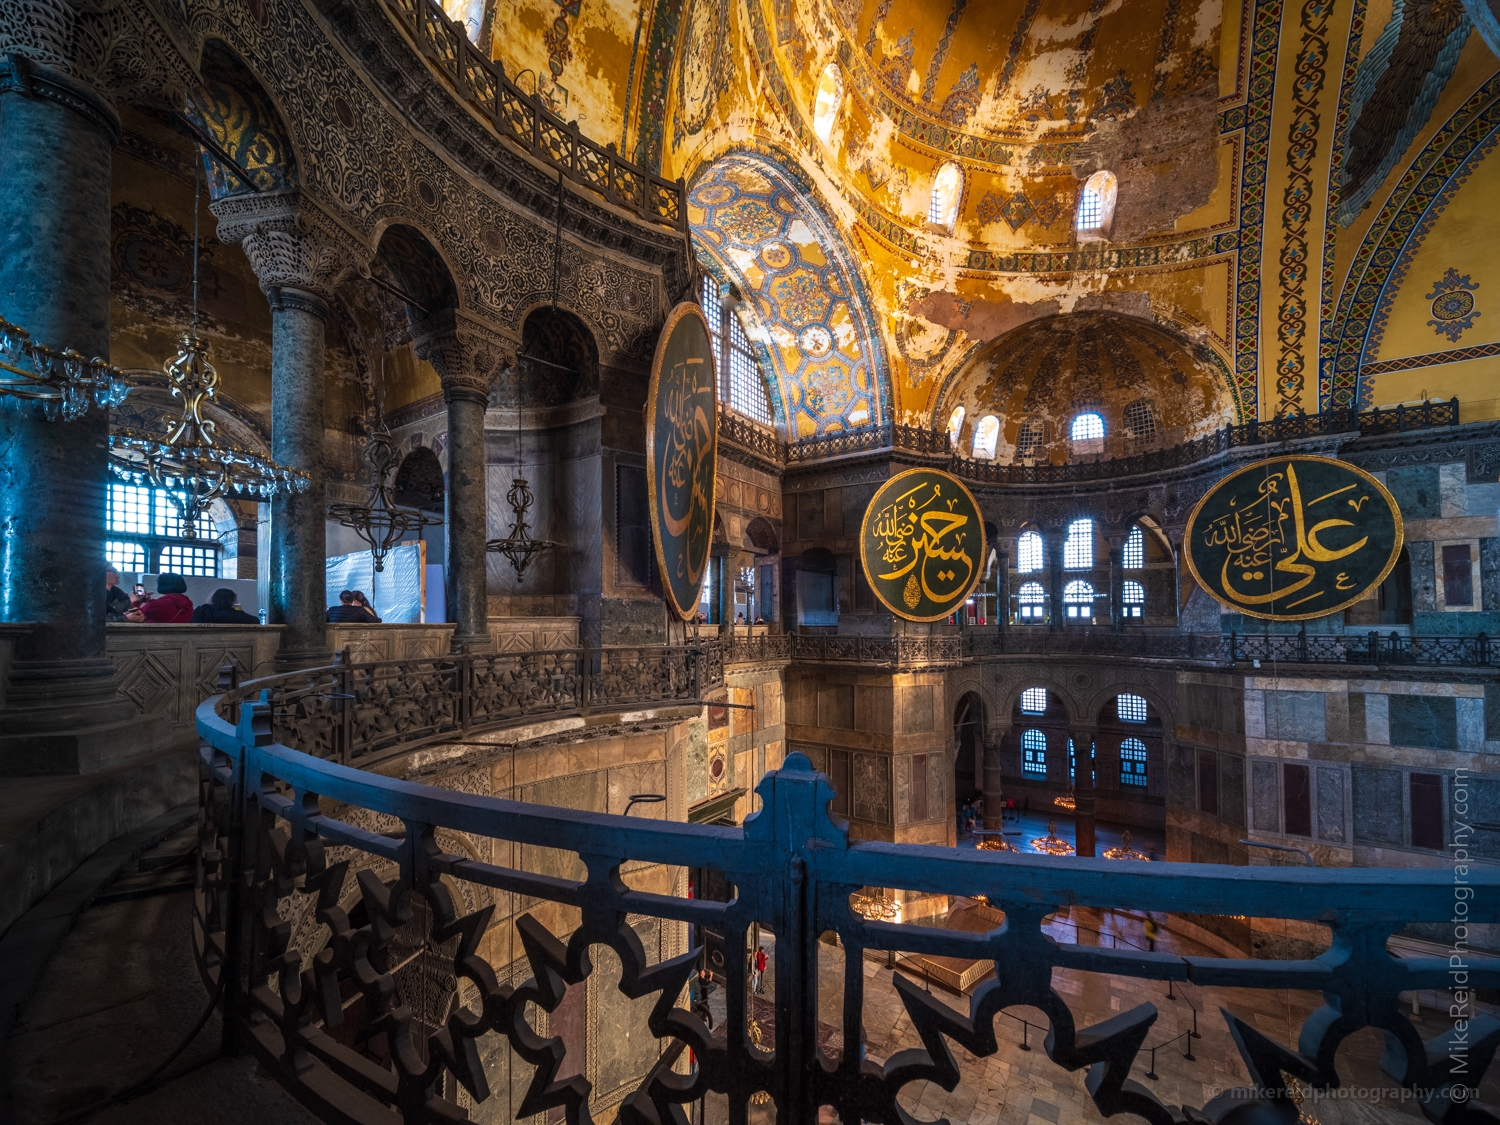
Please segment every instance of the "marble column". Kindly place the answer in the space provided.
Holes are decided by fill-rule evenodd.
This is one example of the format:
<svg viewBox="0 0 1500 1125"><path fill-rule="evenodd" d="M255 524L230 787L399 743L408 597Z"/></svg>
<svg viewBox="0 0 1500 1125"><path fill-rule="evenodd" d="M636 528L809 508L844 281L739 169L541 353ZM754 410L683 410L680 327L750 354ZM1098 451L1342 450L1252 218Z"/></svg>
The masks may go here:
<svg viewBox="0 0 1500 1125"><path fill-rule="evenodd" d="M305 493L278 496L270 502L270 527L268 624L285 626L276 663L283 668L307 667L331 661L326 628L326 477L324 464L325 334L334 289L353 268L360 251L320 207L295 190L224 196L211 204L221 242L241 245L270 304L272 316L272 459L310 474L312 485Z"/></svg>
<svg viewBox="0 0 1500 1125"><path fill-rule="evenodd" d="M1065 573L1063 569L1065 533L1059 529L1050 528L1045 531L1045 551L1049 574L1049 623L1051 631L1060 631L1065 627L1066 611L1064 600Z"/></svg>
<svg viewBox="0 0 1500 1125"><path fill-rule="evenodd" d="M1011 732L1009 728L1001 728L987 734L983 748L983 775L982 790L984 801L984 825L986 829L1001 830L1003 826L1003 799L1001 775L1001 748Z"/></svg>
<svg viewBox="0 0 1500 1125"><path fill-rule="evenodd" d="M1124 632L1123 583L1123 541L1112 538L1108 550L1109 574L1109 608L1111 625L1114 632Z"/></svg>
<svg viewBox="0 0 1500 1125"><path fill-rule="evenodd" d="M1008 631L1011 610L1010 601L1010 555L1007 547L998 547L996 553L996 624L999 632L1004 633Z"/></svg>
<svg viewBox="0 0 1500 1125"><path fill-rule="evenodd" d="M0 773L79 772L103 765L103 755L81 744L79 730L133 719L134 709L117 694L114 666L106 657L103 586L108 413L91 407L79 420L47 422L40 404L0 395L0 622L35 624L0 691ZM111 155L121 127L109 101L88 85L13 53L0 63L0 270L0 316L30 332L34 341L58 350L69 346L89 356L109 356L110 212Z"/></svg>
<svg viewBox="0 0 1500 1125"><path fill-rule="evenodd" d="M1096 732L1088 728L1074 728L1069 732L1074 744L1074 780L1076 843L1076 855L1092 857L1096 855L1096 789L1093 777L1093 744Z"/></svg>
<svg viewBox="0 0 1500 1125"><path fill-rule="evenodd" d="M452 641L454 652L465 646L478 650L489 648L487 563L488 515L485 443L485 412L495 374L515 364L514 346L490 329L453 310L443 310L411 327L416 354L433 365L440 378L447 410L448 458L444 571L447 618L456 625Z"/></svg>

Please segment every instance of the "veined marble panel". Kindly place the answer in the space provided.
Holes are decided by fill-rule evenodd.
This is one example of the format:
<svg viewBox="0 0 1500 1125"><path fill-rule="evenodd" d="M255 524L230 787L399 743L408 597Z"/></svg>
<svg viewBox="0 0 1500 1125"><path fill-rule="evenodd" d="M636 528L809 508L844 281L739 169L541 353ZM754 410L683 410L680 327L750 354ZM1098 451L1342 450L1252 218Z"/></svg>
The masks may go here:
<svg viewBox="0 0 1500 1125"><path fill-rule="evenodd" d="M106 627L106 653L116 666L120 693L132 703L140 715L164 718L173 737L194 738L194 713L198 704L216 692L220 669L231 664L237 667L241 681L272 673L272 663L280 643L281 626L189 624L130 624L111 624Z"/></svg>

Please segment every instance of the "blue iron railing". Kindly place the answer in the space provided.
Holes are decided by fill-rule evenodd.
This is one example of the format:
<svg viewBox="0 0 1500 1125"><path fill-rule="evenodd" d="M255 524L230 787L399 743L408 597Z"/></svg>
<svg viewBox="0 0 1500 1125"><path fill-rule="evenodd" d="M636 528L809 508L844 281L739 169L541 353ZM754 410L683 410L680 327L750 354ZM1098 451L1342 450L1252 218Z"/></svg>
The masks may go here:
<svg viewBox="0 0 1500 1125"><path fill-rule="evenodd" d="M532 1027L527 1006L551 1013L591 974L590 945L607 945L619 956L624 996L656 999L644 1022L660 1054L618 1109L623 1125L686 1125L683 1107L711 1091L727 1095L731 1125L746 1125L751 1101L770 1096L778 1122L811 1125L828 1105L846 1122L911 1123L897 1097L923 1079L951 1091L961 1078L949 1041L982 1058L997 1052L996 1017L1019 1005L1041 1010L1049 1024L1043 1049L1060 1068L1087 1071L1086 1088L1100 1114L1132 1113L1158 1125L1297 1122L1293 1078L1324 1091L1340 1085L1335 1053L1356 1031L1373 1026L1386 1034L1386 1070L1438 1125L1494 1121L1488 1110L1468 1104L1500 1036L1500 1021L1479 1016L1424 1043L1399 1003L1402 992L1454 986L1449 959L1392 957L1386 940L1409 923L1462 921L1468 925L1500 922L1500 869L1429 870L1257 868L1046 857L852 840L827 811L835 792L799 753L757 786L762 806L740 829L643 820L527 804L405 782L318 758L275 741L270 693L233 705L220 696L201 705L202 813L194 940L205 983L223 996L226 1045L249 1047L291 1092L326 1122L462 1121L458 1088L477 1104L492 1094L476 1042L494 1031L533 1074L515 1117L561 1109L569 1123L589 1122L590 1083L582 1076L559 1077L568 1045ZM1151 1002L1082 1028L1052 981L1056 968L1245 989L1311 989L1324 995L1291 1049L1224 1010L1252 1083L1199 1109L1168 1106L1131 1078L1158 1012ZM990 960L996 973L959 1012L898 975L893 986L923 1046L874 1062L856 1047L829 1054L818 1040L819 934L832 930L855 965L867 951ZM1050 915L1074 906L1301 919L1330 927L1332 948L1310 961L1251 961L1058 943L1043 930ZM727 1017L716 1032L679 1003L700 951L651 963L629 919L642 915L722 933ZM851 902L869 888L898 888L930 895L984 896L1004 922L977 934L866 919ZM470 999L426 1023L397 1000L395 939L419 917L426 925L417 940ZM438 833L573 852L585 875L567 879L448 852ZM631 889L620 872L640 863L718 869L736 890L727 904ZM773 1038L758 1040L747 989L748 932L755 923L776 934ZM501 984L482 951L488 930L513 925L527 963L518 986ZM866 978L848 971L843 982L842 1044L861 1044ZM292 944L291 899L314 902L317 932L304 948ZM579 921L571 934L553 934L537 919L536 902L565 904ZM1500 985L1500 973L1458 954L1467 993ZM379 1035L388 1048L380 1061L351 1045ZM453 888L474 889L479 905L462 913Z"/></svg>

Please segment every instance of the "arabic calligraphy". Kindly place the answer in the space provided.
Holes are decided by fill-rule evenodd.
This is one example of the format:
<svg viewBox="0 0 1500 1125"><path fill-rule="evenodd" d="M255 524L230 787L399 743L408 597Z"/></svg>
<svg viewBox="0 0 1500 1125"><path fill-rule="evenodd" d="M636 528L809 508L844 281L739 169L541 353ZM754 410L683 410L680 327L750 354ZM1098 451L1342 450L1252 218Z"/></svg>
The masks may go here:
<svg viewBox="0 0 1500 1125"><path fill-rule="evenodd" d="M1199 583L1228 609L1259 618L1297 620L1325 616L1361 599L1389 573L1401 548L1402 530L1399 508L1378 480L1348 463L1320 457L1298 456L1258 462L1224 478L1201 500L1190 517L1186 545L1188 566Z"/></svg>
<svg viewBox="0 0 1500 1125"><path fill-rule="evenodd" d="M861 561L872 588L890 610L909 620L932 621L949 615L968 597L979 579L984 555L984 527L973 497L959 480L938 470L916 468L889 479L873 497L866 512L861 538Z"/></svg>
<svg viewBox="0 0 1500 1125"><path fill-rule="evenodd" d="M697 304L685 303L674 310L662 332L653 369L647 410L649 455L648 476L652 494L653 534L664 584L675 611L685 619L696 611L701 583L711 550L717 446L715 369L706 325Z"/></svg>

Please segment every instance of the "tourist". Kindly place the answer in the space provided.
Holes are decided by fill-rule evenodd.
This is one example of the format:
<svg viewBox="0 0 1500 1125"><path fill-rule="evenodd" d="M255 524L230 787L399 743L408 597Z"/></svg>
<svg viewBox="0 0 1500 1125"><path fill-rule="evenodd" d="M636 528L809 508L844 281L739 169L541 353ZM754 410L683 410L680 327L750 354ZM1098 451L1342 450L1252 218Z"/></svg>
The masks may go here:
<svg viewBox="0 0 1500 1125"><path fill-rule="evenodd" d="M199 606L193 611L191 619L192 623L259 625L258 618L245 612L236 605L237 596L234 590L227 588L220 588L213 593L210 602Z"/></svg>
<svg viewBox="0 0 1500 1125"><path fill-rule="evenodd" d="M763 993L763 979L768 960L764 946L759 946L754 956L753 962L752 985L753 991L758 994Z"/></svg>
<svg viewBox="0 0 1500 1125"><path fill-rule="evenodd" d="M112 564L106 566L105 576L106 598L106 622L124 622L132 605L131 598L124 589L119 586L120 574Z"/></svg>
<svg viewBox="0 0 1500 1125"><path fill-rule="evenodd" d="M139 623L165 624L191 622L194 606L186 591L186 582L182 575L170 573L163 573L157 577L157 597L139 596L145 599L137 602L132 598L134 606L125 616L128 621Z"/></svg>
<svg viewBox="0 0 1500 1125"><path fill-rule="evenodd" d="M357 602L355 591L345 590L339 594L339 604L328 608L325 620L329 623L368 623L377 620L372 613Z"/></svg>
<svg viewBox="0 0 1500 1125"><path fill-rule="evenodd" d="M377 615L363 592L356 589L353 593L356 604L365 610L368 615L370 622L377 623L381 623L382 619Z"/></svg>

